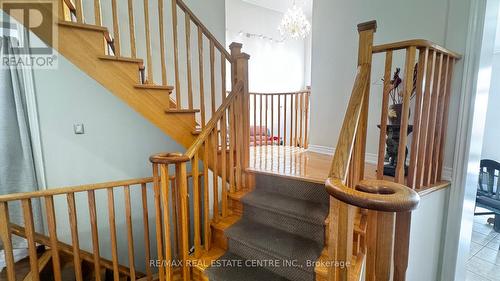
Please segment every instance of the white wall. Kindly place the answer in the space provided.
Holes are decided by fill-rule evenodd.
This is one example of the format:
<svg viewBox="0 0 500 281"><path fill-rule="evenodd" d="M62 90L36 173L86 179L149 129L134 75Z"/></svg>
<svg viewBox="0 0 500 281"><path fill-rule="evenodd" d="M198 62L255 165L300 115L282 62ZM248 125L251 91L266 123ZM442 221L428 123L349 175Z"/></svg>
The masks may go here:
<svg viewBox="0 0 500 281"><path fill-rule="evenodd" d="M487 116L486 119L485 130L483 138L482 159L491 159L500 162L500 149L499 145L500 137L500 130L498 126L498 120L500 120L500 81L497 79L491 79L490 94L488 100ZM493 65L491 77L500 77L500 35L499 37L500 28L497 28L496 44L495 52L493 58Z"/></svg>
<svg viewBox="0 0 500 281"><path fill-rule="evenodd" d="M449 6L453 7L456 3L449 4L449 0L395 1L383 0L379 1L359 0L349 1L333 0L315 0L314 5L314 13L312 57L311 135L310 140L311 144L330 147L335 146L352 88L354 80L357 61L358 39L356 24L375 19L378 23L378 29L375 35L375 44L386 43L409 39L422 38L427 39L461 52L465 49L465 30L461 28L466 24L463 15L456 14L456 18L450 17ZM381 98L381 79L383 75L383 66L384 56L375 54L371 89L368 131L367 153L376 154L378 145L378 130L376 126L380 120ZM445 167L451 166L456 126L455 110L458 106L458 90L460 85L456 77L461 77L461 62L456 67L456 72L450 114L450 119L447 145ZM395 61L398 65L403 66L403 57L397 56ZM454 21L455 26L448 25L448 21Z"/></svg>
<svg viewBox="0 0 500 281"><path fill-rule="evenodd" d="M446 212L448 205L449 189L443 189L422 197L419 204L418 209L412 212L411 220L409 258L409 264L407 272L407 281L418 281L422 280L435 281L439 280L440 271L445 235L444 235L446 226L445 222L446 218Z"/></svg>
<svg viewBox="0 0 500 281"><path fill-rule="evenodd" d="M309 81L308 75L308 52L306 43L310 38L303 40L297 40L291 39L280 43L258 38L248 37L239 34L240 30L245 33L260 34L277 40L282 39L278 27L284 14L279 12L244 2L241 0L226 0L226 8L227 46L232 42L238 42L243 44L243 51L247 53L251 56L249 63L249 83L250 91L257 92L273 92L294 91L304 89Z"/></svg>

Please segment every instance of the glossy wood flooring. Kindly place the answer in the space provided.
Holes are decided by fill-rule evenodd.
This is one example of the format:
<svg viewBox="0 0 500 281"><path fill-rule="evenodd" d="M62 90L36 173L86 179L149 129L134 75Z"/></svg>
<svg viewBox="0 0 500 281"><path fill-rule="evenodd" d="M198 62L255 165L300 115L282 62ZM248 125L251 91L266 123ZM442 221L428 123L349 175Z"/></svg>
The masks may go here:
<svg viewBox="0 0 500 281"><path fill-rule="evenodd" d="M255 172L264 173L297 178L319 183L324 183L327 178L333 156L309 151L301 148L286 146L258 146L250 148L250 170ZM366 178L376 178L376 165L368 163L366 165Z"/></svg>

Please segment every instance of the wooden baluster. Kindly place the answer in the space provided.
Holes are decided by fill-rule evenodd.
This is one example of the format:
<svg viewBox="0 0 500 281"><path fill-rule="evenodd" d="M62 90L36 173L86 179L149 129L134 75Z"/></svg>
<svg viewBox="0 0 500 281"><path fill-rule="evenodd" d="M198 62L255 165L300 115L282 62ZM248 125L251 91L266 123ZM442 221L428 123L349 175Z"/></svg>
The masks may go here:
<svg viewBox="0 0 500 281"><path fill-rule="evenodd" d="M192 161L193 186L193 193L194 197L193 199L194 203L193 206L194 228L194 244L195 250L194 254L195 258L199 258L201 255L201 233L200 224L201 226L200 219L201 215L200 210L200 197L199 174L199 157L198 152L196 152Z"/></svg>
<svg viewBox="0 0 500 281"><path fill-rule="evenodd" d="M271 141L271 145L274 145L274 109L275 111L274 104L274 95L272 95L270 96L271 100L271 136L272 140Z"/></svg>
<svg viewBox="0 0 500 281"><path fill-rule="evenodd" d="M210 64L211 84L211 98L212 116L215 112L216 110L216 106L215 87L216 87L215 83L215 52L214 43L211 39L210 42Z"/></svg>
<svg viewBox="0 0 500 281"><path fill-rule="evenodd" d="M159 225L162 229L164 227L163 235L165 249L164 250L164 258L167 263L172 260L171 238L170 235L171 231L170 226L170 217L169 190L170 192L169 183L169 173L167 164L160 164L160 178L161 200L163 207L163 225ZM172 267L167 264L165 268L165 280L172 280ZM172 200L175 200L173 194L172 196Z"/></svg>
<svg viewBox="0 0 500 281"><path fill-rule="evenodd" d="M434 80L431 101L431 105L430 109L429 118L427 140L426 154L424 170L424 179L423 183L425 187L431 185L432 158L433 160L434 143L436 123L437 112L438 108L439 94L441 87L441 81L443 61L443 55L438 53L436 60L436 70L434 73Z"/></svg>
<svg viewBox="0 0 500 281"><path fill-rule="evenodd" d="M375 281L390 280L391 267L392 247L394 236L394 223L395 213L389 212L381 212L370 210L368 212L367 241L368 241L366 276L366 281Z"/></svg>
<svg viewBox="0 0 500 281"><path fill-rule="evenodd" d="M190 26L191 21L190 17L188 13L185 13L185 28L186 58L186 62L188 90L188 107L189 109L193 109L193 96L192 83L191 62L191 24Z"/></svg>
<svg viewBox="0 0 500 281"><path fill-rule="evenodd" d="M117 0L111 0L112 8L113 28L113 37L114 55L118 57L122 56L121 55L120 42L119 25L118 12Z"/></svg>
<svg viewBox="0 0 500 281"><path fill-rule="evenodd" d="M120 276L119 275L119 265L117 249L117 239L115 219L115 215L114 196L113 188L107 188L108 202L108 212L110 232L111 246L111 250L113 269L113 281L119 281Z"/></svg>
<svg viewBox="0 0 500 281"><path fill-rule="evenodd" d="M4 258L7 270L6 276L8 281L16 281L15 269L15 265L13 253L12 238L10 227L10 223L8 206L8 202L0 202L0 223L3 227L0 228L0 239L1 239L4 252Z"/></svg>
<svg viewBox="0 0 500 281"><path fill-rule="evenodd" d="M417 170L416 168L418 160L417 155L420 144L419 141L419 137L421 129L421 119L422 111L424 82L426 78L425 75L429 52L429 49L419 49L419 57L417 69L417 73L415 89L416 102L415 103L415 111L413 125L413 131L412 144L410 158L410 163L408 173L408 186L414 189L416 188L416 174Z"/></svg>
<svg viewBox="0 0 500 281"><path fill-rule="evenodd" d="M409 120L410 106L410 100L413 88L413 71L415 63L415 59L416 47L409 47L406 51L405 76L403 89L404 93L403 100L403 107L401 113L401 118L400 137L398 151L398 158L395 176L395 180L399 183L404 184L405 180L405 173L407 141L407 136Z"/></svg>
<svg viewBox="0 0 500 281"><path fill-rule="evenodd" d="M443 121L442 119L443 124L441 132L440 131L441 137L441 142L439 151L438 164L437 181L442 181L442 175L444 156L446 139L446 135L448 123L448 119L449 107L451 95L451 84L455 59L450 58L448 69L448 76L446 81L447 85L445 95L445 102L443 116L442 115Z"/></svg>
<svg viewBox="0 0 500 281"><path fill-rule="evenodd" d="M447 56L442 60L445 65L440 79L442 84L439 97L437 114L436 118L435 137L434 149L432 162L431 181L432 184L436 183L438 178L439 162L439 158L443 133L442 134L443 124L443 120L445 108L445 101L447 93L448 79L448 74L450 62L450 58L451 57Z"/></svg>
<svg viewBox="0 0 500 281"><path fill-rule="evenodd" d="M267 147L269 138L268 130L269 132L268 117L268 100L269 96L267 95L265 95L265 144Z"/></svg>
<svg viewBox="0 0 500 281"><path fill-rule="evenodd" d="M98 26L102 26L101 11L101 5L100 0L94 0L94 12L95 20L94 24Z"/></svg>
<svg viewBox="0 0 500 281"><path fill-rule="evenodd" d="M278 95L278 112L277 110L278 116L278 145L282 144L281 143L281 95Z"/></svg>
<svg viewBox="0 0 500 281"><path fill-rule="evenodd" d="M154 83L153 70L152 66L151 45L150 31L149 12L149 0L143 0L144 5L143 9L144 11L145 31L146 49L147 71L147 84L149 84Z"/></svg>
<svg viewBox="0 0 500 281"><path fill-rule="evenodd" d="M131 205L130 192L130 188L127 184L124 188L124 193L125 213L127 230L128 246L128 254L129 264L130 280L135 281L136 278L134 254L133 228L132 222Z"/></svg>
<svg viewBox="0 0 500 281"><path fill-rule="evenodd" d="M176 256L179 254L181 245L180 246L181 229L179 226L180 222L179 221L180 217L179 200L180 200L179 195L179 189L178 191L175 175L171 177L170 178L170 186L169 190L171 190L172 194L171 196L172 200L172 215L173 227L174 239L173 237L174 243L174 250L175 252L171 255Z"/></svg>
<svg viewBox="0 0 500 281"><path fill-rule="evenodd" d="M287 144L287 96L289 95L285 94L284 97L284 119L283 128L284 126L283 133L284 137L283 138L283 145L286 146Z"/></svg>
<svg viewBox="0 0 500 281"><path fill-rule="evenodd" d="M177 105L177 109L181 109L181 91L180 87L179 66L178 41L177 20L177 0L173 0L171 1L172 11L172 23L173 35L174 61L175 83L176 101Z"/></svg>
<svg viewBox="0 0 500 281"><path fill-rule="evenodd" d="M242 164L243 158L241 144L241 137L246 137L241 135L242 130L241 125L242 119L240 114L241 110L241 103L240 98L236 98L238 99L234 102L235 108L233 108L234 120L234 126L235 130L234 135L235 137L234 142L236 154L235 153L236 159L236 163L235 178L236 182L235 184L237 189L236 192L242 188L243 177L242 179ZM254 148L256 140L254 136ZM255 127L254 129L254 134L255 136Z"/></svg>
<svg viewBox="0 0 500 281"><path fill-rule="evenodd" d="M75 0L76 16L78 24L79 23L83 23L83 9L82 0Z"/></svg>
<svg viewBox="0 0 500 281"><path fill-rule="evenodd" d="M297 99L299 94L295 93L294 95L293 93L295 109L294 130L294 136L293 141L294 141L293 145L296 147L298 146L298 142L297 138L298 134L297 135L298 129L298 101Z"/></svg>
<svg viewBox="0 0 500 281"><path fill-rule="evenodd" d="M151 259L150 238L149 229L149 221L147 191L147 187L146 183L142 183L141 186L142 209L143 215L144 237L145 252L146 272L146 276L148 281L152 281L152 276L151 267L149 266L149 262Z"/></svg>
<svg viewBox="0 0 500 281"><path fill-rule="evenodd" d="M257 145L257 94L253 94L253 105L254 110L253 119L253 124L254 146L255 148Z"/></svg>
<svg viewBox="0 0 500 281"><path fill-rule="evenodd" d="M347 261L351 262L353 233L353 212L354 208L332 197L330 199L329 226L329 243L328 252L331 260L336 261ZM347 281L349 274L349 267L342 268L333 266L328 268L328 279L331 280Z"/></svg>
<svg viewBox="0 0 500 281"><path fill-rule="evenodd" d="M129 27L129 34L130 40L131 54L132 58L136 58L137 54L136 50L135 33L134 13L133 8L133 0L128 0L128 7Z"/></svg>
<svg viewBox="0 0 500 281"><path fill-rule="evenodd" d="M300 93L299 95L300 107L299 105L300 115L300 123L299 121L300 126L299 130L300 132L299 143L301 148L305 148L303 141L303 131L304 113L304 99L305 93Z"/></svg>
<svg viewBox="0 0 500 281"><path fill-rule="evenodd" d="M227 186L227 177L226 173L227 163L227 125L226 112L222 115L221 126L221 181L221 185L222 193L221 191L222 201L222 217L225 218L228 213L228 209Z"/></svg>
<svg viewBox="0 0 500 281"><path fill-rule="evenodd" d="M366 258L365 281L378 281L375 276L376 272L377 260L376 261L377 255L377 217L377 212L372 210L368 210L367 213L366 241L367 248L366 251ZM384 82L387 81L384 74ZM391 52L392 57L392 51L388 51L387 53ZM386 63L387 61L387 54L386 56Z"/></svg>
<svg viewBox="0 0 500 281"><path fill-rule="evenodd" d="M226 98L227 94L226 75L226 58L224 54L224 53L221 52L221 84L222 94L222 98L221 102L225 102L224 101Z"/></svg>
<svg viewBox="0 0 500 281"><path fill-rule="evenodd" d="M209 207L209 166L208 162L209 156L209 143L208 139L204 142L203 155L203 181L204 179L203 186L204 190L203 195L204 195L203 202L204 210L203 214L204 218L204 245L205 251L208 251L210 248L211 235L210 230Z"/></svg>
<svg viewBox="0 0 500 281"><path fill-rule="evenodd" d="M212 141L213 165L213 196L214 200L213 205L213 220L218 223L219 217L219 207L218 202L219 198L218 193L218 148L218 136L217 127L216 125L213 132L212 130L211 137Z"/></svg>
<svg viewBox="0 0 500 281"><path fill-rule="evenodd" d="M71 233L72 241L73 257L75 274L76 280L81 281L83 280L82 275L79 241L78 232L77 225L78 227L77 219L75 201L74 193L67 194L67 199L69 218Z"/></svg>
<svg viewBox="0 0 500 281"><path fill-rule="evenodd" d="M308 91L305 98L306 98L305 109L305 138L304 142L305 144L305 148L308 148L309 140L309 105L310 91Z"/></svg>
<svg viewBox="0 0 500 281"><path fill-rule="evenodd" d="M31 199L23 199L21 203L22 203L22 208L26 234L27 243L28 247L29 259L30 266L31 280L38 281L40 280L39 273L38 259L36 245L34 235L35 237L35 232L34 225Z"/></svg>
<svg viewBox="0 0 500 281"><path fill-rule="evenodd" d="M290 137L290 142L289 144L290 146L294 146L294 140L293 136L294 132L294 94L290 94Z"/></svg>
<svg viewBox="0 0 500 281"><path fill-rule="evenodd" d="M436 52L432 50L429 50L428 58L426 69L426 79L424 88L423 101L421 119L421 128L418 141L419 143L417 154L417 160L418 158L416 169L415 187L418 188L422 187L423 182L426 158L427 145L426 141L429 130L428 126L431 103L432 91L434 80L434 73L436 69Z"/></svg>
<svg viewBox="0 0 500 281"><path fill-rule="evenodd" d="M189 258L189 224L188 219L189 215L188 208L188 200L186 163L184 162L176 164L176 175L180 196L181 223L182 231L181 240L182 248L181 246L182 251L181 255L182 259L183 280L186 281L190 280L190 268L187 262Z"/></svg>
<svg viewBox="0 0 500 281"><path fill-rule="evenodd" d="M87 193L88 197L89 215L91 227L92 243L94 263L94 269L96 281L100 281L101 277L99 273L100 273L100 252L99 245L98 230L97 213L95 199L95 191L90 189ZM55 247L58 244L54 244Z"/></svg>
<svg viewBox="0 0 500 281"><path fill-rule="evenodd" d="M160 184L162 184L160 177L158 164L153 164L153 177L154 193L154 197L156 217L156 232L157 250L158 260L163 261L164 257L162 228L162 218L161 195L161 189ZM158 269L159 275L159 281L165 281L165 268L162 264ZM168 184L168 178L167 180L167 186Z"/></svg>
<svg viewBox="0 0 500 281"><path fill-rule="evenodd" d="M160 51L160 59L161 69L162 81L162 85L167 85L166 64L165 50L164 27L164 7L163 0L158 0L158 19L159 29ZM175 28L174 37L174 49L175 55L176 69L177 71L177 56L178 58L177 49L177 16L176 11L175 13L175 25L172 26ZM179 87L176 83L176 94L179 90ZM178 107L180 103L180 99L176 100ZM176 80L178 73L176 71ZM173 15L176 10L173 10ZM176 2L175 0L171 2ZM174 21L174 16L172 20Z"/></svg>
<svg viewBox="0 0 500 281"><path fill-rule="evenodd" d="M56 221L56 217L54 207L54 201L52 196L45 196L45 203L47 220L47 224L50 242L51 256L53 268L54 281L62 281L61 274L60 257L59 257L57 233ZM98 279L96 276L96 281L100 281L100 275Z"/></svg>
<svg viewBox="0 0 500 281"><path fill-rule="evenodd" d="M379 148L378 149L377 172L377 179L381 180L384 176L384 166L386 146L387 121L388 115L389 97L391 89L392 61L393 53L391 50L386 52L385 64L384 79L383 93L382 102L382 107L380 123Z"/></svg>
<svg viewBox="0 0 500 281"><path fill-rule="evenodd" d="M205 126L205 105L204 84L204 77L203 50L203 36L201 28L198 25L198 54L199 60L198 58L199 67L199 71L200 99L200 105L201 123L201 127L204 128Z"/></svg>
<svg viewBox="0 0 500 281"><path fill-rule="evenodd" d="M260 94L259 97L259 122L260 126L259 131L259 145L262 146L263 136L263 115L262 117L263 109L263 95Z"/></svg>
<svg viewBox="0 0 500 281"><path fill-rule="evenodd" d="M235 181L234 172L235 174L234 167L234 157L235 149L234 151L235 144L234 140L235 136L234 119L234 115L233 104L232 104L228 106L229 126L229 176L230 192L235 192L235 184L234 179Z"/></svg>

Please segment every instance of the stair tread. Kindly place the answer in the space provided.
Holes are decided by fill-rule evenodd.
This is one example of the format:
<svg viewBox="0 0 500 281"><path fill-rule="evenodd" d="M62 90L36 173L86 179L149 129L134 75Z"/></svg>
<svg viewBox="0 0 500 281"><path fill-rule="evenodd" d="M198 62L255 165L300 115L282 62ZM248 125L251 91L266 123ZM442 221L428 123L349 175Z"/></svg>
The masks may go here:
<svg viewBox="0 0 500 281"><path fill-rule="evenodd" d="M141 64L143 64L143 60L142 59L127 57L116 56L108 55L103 55L99 56L99 59L115 61L126 62Z"/></svg>
<svg viewBox="0 0 500 281"><path fill-rule="evenodd" d="M102 32L106 32L107 30L107 28L105 27L89 24L73 22L69 21L60 21L59 20L58 25L71 27L83 29L98 31Z"/></svg>
<svg viewBox="0 0 500 281"><path fill-rule="evenodd" d="M295 260L302 264L308 261L316 261L322 251L323 246L312 240L295 235L263 224L257 223L245 218L244 218L225 231L226 236L230 239L234 240L246 246L260 251L264 253L272 259ZM310 268L301 268L304 270L314 270Z"/></svg>
<svg viewBox="0 0 500 281"><path fill-rule="evenodd" d="M264 268L260 267L252 266L250 262L239 256L230 252L226 252L218 261L221 265L215 266L209 267L206 272L212 281L232 281L236 280L241 281L252 281L256 280L275 281L287 281L289 280Z"/></svg>
<svg viewBox="0 0 500 281"><path fill-rule="evenodd" d="M248 194L241 199L243 203L259 208L279 213L280 215L292 217L301 220L320 225L324 225L325 219L328 213L328 207L327 205L285 196L279 194L263 191L265 190L255 190Z"/></svg>
<svg viewBox="0 0 500 281"><path fill-rule="evenodd" d="M164 90L171 91L175 88L172 86L161 85L149 84L137 84L133 86L138 89L147 89L160 90Z"/></svg>
<svg viewBox="0 0 500 281"><path fill-rule="evenodd" d="M165 113L197 113L201 111L198 109L167 109L166 108Z"/></svg>

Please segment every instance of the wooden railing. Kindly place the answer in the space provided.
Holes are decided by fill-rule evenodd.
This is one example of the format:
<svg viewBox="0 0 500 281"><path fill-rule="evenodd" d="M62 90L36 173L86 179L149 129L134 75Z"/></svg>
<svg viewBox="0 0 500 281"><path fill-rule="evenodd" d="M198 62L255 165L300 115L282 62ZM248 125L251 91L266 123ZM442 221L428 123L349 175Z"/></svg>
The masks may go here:
<svg viewBox="0 0 500 281"><path fill-rule="evenodd" d="M253 136L251 136L251 145L259 146L270 145L281 145L308 148L310 115L309 108L311 91L308 89L303 91L280 93L250 93L250 123L253 129Z"/></svg>
<svg viewBox="0 0 500 281"><path fill-rule="evenodd" d="M238 78L233 90L202 131L190 148L184 153L162 153L153 155L150 159L153 164L153 177L155 181L155 186L159 186L163 193L162 200L162 205L164 217L175 212L176 221L170 224L168 220L164 222L165 228L164 233L157 233L159 241L163 238L163 249L158 248L160 260L169 261L173 259L173 252L177 252L179 258L182 262L182 280L190 280L190 269L188 264L189 258L198 258L204 253L211 249L211 223L216 223L230 215L228 203L229 193L237 192L248 187L248 179L245 174L248 161L248 118L244 118L248 112L248 85L244 76L247 71L240 71L247 69L247 61L248 57L243 54L235 53L233 48L233 55L237 63L235 74ZM159 280L172 280L172 267L160 267ZM171 186L166 180L171 169L176 176L176 184ZM192 174L199 174L200 178L194 177L190 184L185 176L190 165ZM170 237L170 225L177 227L174 238ZM191 217L195 222L190 224ZM189 249L194 249L192 255ZM188 190L192 186L192 193ZM171 248L172 243L176 251ZM188 202L192 197L192 203Z"/></svg>
<svg viewBox="0 0 500 281"><path fill-rule="evenodd" d="M97 26L104 26L102 22L112 22L111 26L107 26L110 31L105 37L108 45L108 55L120 58L144 59L144 65L140 71L141 82L147 87L172 90L169 85L173 85L174 94L172 98L177 107L166 111L175 112L191 112L196 113L197 122L204 128L206 122L222 103L226 96L226 84L233 85L226 82L227 70L234 68L234 62L232 56L182 0L158 0L155 23L150 16L150 0L141 0L143 4L143 22L140 29L136 19L139 12L134 7L138 5L131 0L122 2L111 0L111 9L102 9L100 0L93 0L93 9L83 10L90 7L82 4L82 0L61 0L60 18L65 21L71 21L81 24L93 24ZM166 31L168 24L164 21L166 6L171 12L171 32ZM128 21L121 23L119 19L123 13L127 13ZM85 19L83 14L94 14L94 19ZM138 40L136 33L144 34L144 40ZM171 54L174 66L169 66L170 58L167 54ZM172 78L168 74L168 69L172 69ZM160 46L154 49L152 45Z"/></svg>
<svg viewBox="0 0 500 281"><path fill-rule="evenodd" d="M16 281L16 267L14 260L12 240L14 236L25 238L28 246L30 271L31 280L40 280L39 258L37 252L37 245L42 245L50 249L54 280L62 281L62 263L60 254L72 256L75 279L81 281L83 277L82 266L82 261L92 265L96 280L100 280L100 271L106 269L113 272L114 281L124 276L134 280L145 277L145 280L152 280L154 268L150 267L150 260L155 260L151 246L156 244L155 239L150 239L148 206L149 202L148 198L154 194L154 206L160 206L160 190L156 187L153 191L152 178L146 178L122 181L51 189L40 191L4 195L0 196L0 237L4 250L8 281ZM42 220L46 222L46 233L35 228L35 221L33 206L40 206L46 212L39 212ZM133 218L135 214L132 206L138 204L142 209L139 220L141 225L133 225ZM9 216L9 210L21 207L23 219ZM108 232L110 244L100 245L99 241L104 231ZM71 238L69 242L63 242L58 235L69 229ZM136 231L142 232L144 236L144 241L138 245L133 235ZM77 218L83 216L89 218L90 230L87 225L83 226ZM121 216L125 222L125 226L118 225L121 231L117 231L117 221ZM161 221L157 220L156 229L161 231L163 227ZM131 194L140 198L138 203L131 201ZM116 194L123 194L123 201L116 200ZM86 251L82 245L91 245L92 251ZM120 249L126 248L127 255L123 253ZM108 213L100 218L104 210ZM124 261L124 256L128 256L128 262ZM145 269L144 273L140 272L139 268ZM87 241L90 232L91 242ZM103 256L111 256L110 260ZM87 201L87 206L81 203ZM140 265L136 262L141 259ZM69 219L63 219L67 215Z"/></svg>
<svg viewBox="0 0 500 281"><path fill-rule="evenodd" d="M453 64L461 57L457 54L425 40L414 40L378 46L373 46L373 39L376 28L376 21L358 24L359 42L358 72L335 151L329 176L325 186L331 196L329 218L329 237L328 252L330 260L347 262L352 265L342 268L333 266L329 267L328 280L358 280L362 274L368 280L405 280L408 264L411 211L417 207L420 198L414 189L428 188L442 183L441 172L443 165L444 143L446 134ZM380 138L377 171L377 180L365 180L365 160L369 102L372 60L372 54L386 52ZM389 107L389 94L392 89L391 78L393 63L393 53L399 50L404 51L406 57L402 81L403 85L401 94L402 106L400 124L395 124L399 131L400 136L398 145L397 164L394 177L384 175L387 123ZM361 249L352 245L355 212L360 212L367 217L367 233ZM413 140L408 142L409 125L413 125ZM410 150L409 167L406 167L406 154L407 146ZM360 256L364 258L365 266L361 266L355 262L363 261ZM410 124L410 111L414 113L412 124ZM413 95L416 102L411 101ZM361 267L365 272L361 273Z"/></svg>

